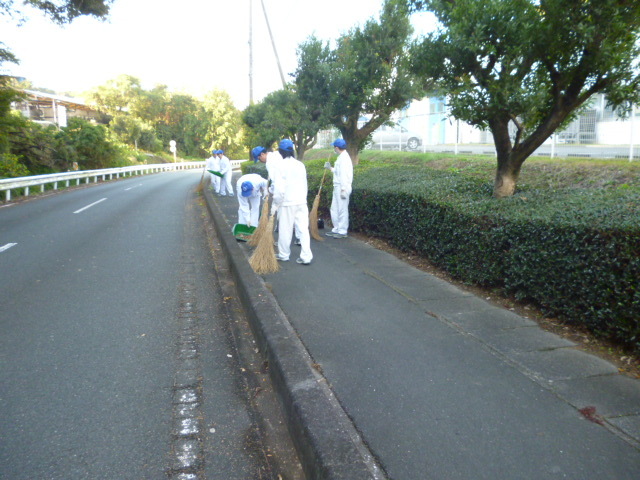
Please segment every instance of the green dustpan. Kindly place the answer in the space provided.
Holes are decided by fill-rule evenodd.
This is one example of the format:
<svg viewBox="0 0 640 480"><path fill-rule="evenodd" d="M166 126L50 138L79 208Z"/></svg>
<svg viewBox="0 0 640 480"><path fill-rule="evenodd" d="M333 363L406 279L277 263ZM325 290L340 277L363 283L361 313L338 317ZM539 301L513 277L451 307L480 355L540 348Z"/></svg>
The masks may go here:
<svg viewBox="0 0 640 480"><path fill-rule="evenodd" d="M233 226L233 234L237 240L242 241L247 241L254 232L256 227L252 226L248 226L245 224L240 224L238 223Z"/></svg>
<svg viewBox="0 0 640 480"><path fill-rule="evenodd" d="M206 170L209 172L219 177L223 177L225 175L221 173L220 172L211 170L210 170Z"/></svg>

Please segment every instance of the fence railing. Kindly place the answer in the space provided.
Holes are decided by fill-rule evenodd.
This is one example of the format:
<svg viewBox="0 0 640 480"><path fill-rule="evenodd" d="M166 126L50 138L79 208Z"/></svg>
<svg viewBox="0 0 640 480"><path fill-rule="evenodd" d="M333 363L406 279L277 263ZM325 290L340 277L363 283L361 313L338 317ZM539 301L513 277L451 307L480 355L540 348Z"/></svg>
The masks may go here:
<svg viewBox="0 0 640 480"><path fill-rule="evenodd" d="M78 186L81 182L87 183L97 183L100 179L104 181L122 177L180 170L203 168L206 163L202 161L196 162L184 162L161 164L131 166L118 168L78 171L4 179L0 180L0 192L5 192L5 201L10 202L12 190L23 189L23 196L28 196L31 187L40 187L40 191L44 193L46 185L53 185L53 190L57 190L59 184L64 183L65 187L69 187L74 180ZM237 169L244 160L231 160L232 168Z"/></svg>

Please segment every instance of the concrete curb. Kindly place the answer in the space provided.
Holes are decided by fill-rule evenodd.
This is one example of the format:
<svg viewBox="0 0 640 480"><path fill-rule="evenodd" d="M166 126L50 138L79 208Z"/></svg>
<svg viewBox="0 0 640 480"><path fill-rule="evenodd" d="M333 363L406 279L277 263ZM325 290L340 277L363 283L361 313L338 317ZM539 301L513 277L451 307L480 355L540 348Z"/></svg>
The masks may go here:
<svg viewBox="0 0 640 480"><path fill-rule="evenodd" d="M240 248L210 191L206 189L203 194L223 249L228 256L231 270L239 292L240 300L247 314L250 325L264 359L268 361L270 377L282 404L289 430L307 479L338 480L382 479L386 478L363 442L349 418L333 395L325 380L313 366L313 361L272 294L267 288L262 278L255 274L248 262L247 256Z"/></svg>

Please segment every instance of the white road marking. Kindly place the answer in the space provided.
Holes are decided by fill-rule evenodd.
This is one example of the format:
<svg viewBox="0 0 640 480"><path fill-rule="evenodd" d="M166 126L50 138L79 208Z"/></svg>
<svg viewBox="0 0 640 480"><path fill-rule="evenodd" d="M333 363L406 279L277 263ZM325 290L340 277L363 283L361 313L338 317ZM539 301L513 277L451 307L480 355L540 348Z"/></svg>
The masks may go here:
<svg viewBox="0 0 640 480"><path fill-rule="evenodd" d="M141 182L140 184L127 188L125 188L125 191L128 191L132 189L136 188L143 185L142 184Z"/></svg>
<svg viewBox="0 0 640 480"><path fill-rule="evenodd" d="M78 210L72 213L76 214L81 212L106 200L108 198L103 198L99 200Z"/></svg>
<svg viewBox="0 0 640 480"><path fill-rule="evenodd" d="M5 251L14 246L18 244L16 243L8 243L1 247L0 248L0 252L1 252Z"/></svg>

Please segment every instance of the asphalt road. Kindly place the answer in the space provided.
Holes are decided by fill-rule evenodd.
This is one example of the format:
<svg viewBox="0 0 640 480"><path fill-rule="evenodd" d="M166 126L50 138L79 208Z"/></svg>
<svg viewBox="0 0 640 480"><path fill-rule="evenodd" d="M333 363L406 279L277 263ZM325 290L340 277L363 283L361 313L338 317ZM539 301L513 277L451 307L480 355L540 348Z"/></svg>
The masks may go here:
<svg viewBox="0 0 640 480"><path fill-rule="evenodd" d="M244 344L240 315L230 304L229 286L218 267L194 189L201 173L181 171L138 177L89 186L0 208L0 407L0 478L23 479L156 479L190 474L195 478L278 478L277 460L272 460L252 397L253 381L245 372L259 369L246 355L252 350Z"/></svg>

